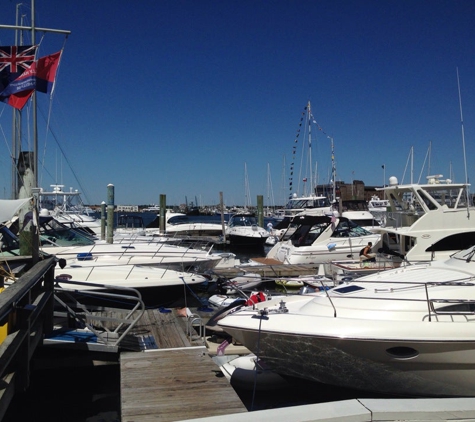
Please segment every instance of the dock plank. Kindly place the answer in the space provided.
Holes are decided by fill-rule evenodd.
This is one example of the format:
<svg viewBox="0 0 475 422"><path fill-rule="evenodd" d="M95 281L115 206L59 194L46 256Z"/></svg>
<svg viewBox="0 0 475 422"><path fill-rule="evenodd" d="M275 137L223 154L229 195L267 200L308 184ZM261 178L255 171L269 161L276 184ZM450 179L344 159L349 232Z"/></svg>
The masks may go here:
<svg viewBox="0 0 475 422"><path fill-rule="evenodd" d="M251 273L257 273L264 277L270 278L277 277L289 277L294 276L316 274L319 266L318 264L284 264L273 259L265 258L251 258L259 265L243 265L225 268L218 267L213 270L215 274L220 277L232 278L244 272Z"/></svg>
<svg viewBox="0 0 475 422"><path fill-rule="evenodd" d="M207 349L203 347L188 347L177 349L165 349L144 353L136 353L130 352L121 354L121 386L122 422L143 421L160 421L164 422L237 413L248 411L226 378L216 376L217 367L213 362L208 354Z"/></svg>

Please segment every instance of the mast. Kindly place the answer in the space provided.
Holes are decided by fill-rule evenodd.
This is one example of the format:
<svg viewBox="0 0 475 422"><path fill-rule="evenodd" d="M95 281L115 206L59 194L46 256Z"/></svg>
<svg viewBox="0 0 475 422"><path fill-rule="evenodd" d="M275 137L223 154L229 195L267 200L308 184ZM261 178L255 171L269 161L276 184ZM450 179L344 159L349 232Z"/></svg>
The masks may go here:
<svg viewBox="0 0 475 422"><path fill-rule="evenodd" d="M467 169L466 156L465 143L464 130L463 117L462 106L460 86L458 67L456 68L457 74L457 81L458 89L459 103L461 123L462 138L463 150L464 161L465 177L465 182L466 186L465 188L466 194L467 210L467 214L468 218L470 217L469 206L469 202L468 179Z"/></svg>
<svg viewBox="0 0 475 422"><path fill-rule="evenodd" d="M251 205L250 190L248 177L247 168L247 163L245 163L245 210L250 209Z"/></svg>
<svg viewBox="0 0 475 422"><path fill-rule="evenodd" d="M35 0L31 0L31 26L18 25L18 20L15 25L0 25L0 29L11 29L17 31L21 31L26 30L31 32L32 45L35 45L36 41L36 31L56 33L65 35L69 35L72 31L65 30L42 28L36 27L35 20ZM33 146L33 160L29 163L33 173L35 187L38 187L38 143L37 120L37 113L36 92L34 91L32 95L32 131L34 148ZM20 114L14 112L13 115L18 117L13 117L14 125L14 132L13 141L14 145L12 153L14 154L13 161L17 166L20 158L21 142L19 125L20 126L21 119L19 118ZM18 197L19 189L18 183L14 180L12 180L12 198L14 199ZM16 179L17 174L17 170L15 167L12 171L12 179ZM17 39L15 36L15 44L18 45ZM30 196L31 192L27 194Z"/></svg>
<svg viewBox="0 0 475 422"><path fill-rule="evenodd" d="M308 144L309 152L308 161L309 169L310 189L309 196L314 194L313 174L312 159L312 152L311 131L312 117L310 100L308 102L307 110L308 114ZM307 194L306 191L305 194Z"/></svg>
<svg viewBox="0 0 475 422"><path fill-rule="evenodd" d="M334 142L333 137L327 136L330 138L331 142L331 150L332 170L332 200L336 202L336 168L334 154Z"/></svg>
<svg viewBox="0 0 475 422"><path fill-rule="evenodd" d="M18 186L17 169L18 159L20 152L21 128L21 111L13 108L12 119L12 158L13 162L11 170L11 199L17 199ZM15 29L15 45L23 45L23 33ZM18 25L20 17L19 15L19 11L21 4L17 4L16 11L16 15L15 24ZM23 18L22 16L20 22L23 23Z"/></svg>

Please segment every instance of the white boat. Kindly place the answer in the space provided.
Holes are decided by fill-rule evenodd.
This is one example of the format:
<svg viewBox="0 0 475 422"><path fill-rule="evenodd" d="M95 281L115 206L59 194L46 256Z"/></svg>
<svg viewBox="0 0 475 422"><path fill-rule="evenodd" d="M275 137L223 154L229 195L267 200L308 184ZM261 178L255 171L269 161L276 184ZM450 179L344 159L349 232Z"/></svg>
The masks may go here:
<svg viewBox="0 0 475 422"><path fill-rule="evenodd" d="M137 288L144 289L144 288L179 287L182 294L187 285L201 284L209 280L205 277L197 274L186 272L182 272L158 267L142 265L119 265L110 261L103 264L92 263L88 261L68 261L65 266L61 266L56 269L56 283L61 287L61 282L70 280L88 283L96 283L114 288L116 286ZM103 289L103 287L97 287L79 284L74 286L74 290L88 290Z"/></svg>
<svg viewBox="0 0 475 422"><path fill-rule="evenodd" d="M92 209L84 205L79 191L72 188L68 191L64 191L64 185L55 184L51 186L52 190L48 191L41 189L38 197L40 212L44 215L50 215L63 224L68 225L73 224L86 229L90 230L94 235L101 235L101 223L100 219L96 218Z"/></svg>
<svg viewBox="0 0 475 422"><path fill-rule="evenodd" d="M264 281L259 273L243 272L242 274L232 278L228 280L218 280L219 284L218 288L226 291L226 294L235 294L240 291L249 290L253 289L258 286Z"/></svg>
<svg viewBox="0 0 475 422"><path fill-rule="evenodd" d="M350 210L344 211L341 215L346 218L352 221L361 227L370 232L372 232L380 226L379 222L369 211L359 210Z"/></svg>
<svg viewBox="0 0 475 422"><path fill-rule="evenodd" d="M282 240L275 245L267 254L267 258L275 259L285 264L321 264L339 259L355 259L359 257L360 250L366 246L370 241L376 249L380 243L381 235L369 232L346 218L334 216L315 215L310 209L304 213L299 214L294 217L291 224L285 233Z"/></svg>
<svg viewBox="0 0 475 422"><path fill-rule="evenodd" d="M221 224L201 221L197 222L191 221L186 214L170 210L166 210L165 217L165 232L167 235L178 236L222 236L223 232L223 225ZM146 229L146 233L150 235L159 233L160 223L160 215L157 215L154 221L147 225Z"/></svg>
<svg viewBox="0 0 475 422"><path fill-rule="evenodd" d="M378 195L373 195L369 201L368 199L368 211L378 220L380 224L384 224L387 210L390 205L389 200L385 199L380 199Z"/></svg>
<svg viewBox="0 0 475 422"><path fill-rule="evenodd" d="M308 379L332 385L393 395L425 397L475 397L475 267L475 247L456 253L451 259L403 266L399 268L363 277L322 292L288 297L284 301L274 300L235 310L217 322L221 328L251 351L259 355L269 367L281 374Z"/></svg>
<svg viewBox="0 0 475 422"><path fill-rule="evenodd" d="M245 297L241 295L236 296L234 293L233 295L227 294L217 294L210 296L208 300L211 305L218 309L223 309L233 304L243 304L250 305L267 300L272 296L264 292L260 291L254 291L249 294L249 297Z"/></svg>
<svg viewBox="0 0 475 422"><path fill-rule="evenodd" d="M289 382L284 378L278 374L266 368L265 363L258 359L255 354L243 355L227 361L220 366L220 370L233 387L238 390L265 391L270 391L289 387Z"/></svg>
<svg viewBox="0 0 475 422"><path fill-rule="evenodd" d="M369 210L367 205L365 201L359 200L350 200L346 201L342 201L342 205L341 216L347 218L370 232L381 225L379 221Z"/></svg>
<svg viewBox="0 0 475 422"><path fill-rule="evenodd" d="M222 260L220 255L211 253L211 249L204 249L189 247L184 247L174 244L151 242L132 242L110 243L85 236L81 233L62 225L53 218L40 216L38 221L40 233L40 251L63 259L100 264L112 262L118 265L132 264L137 265L150 265L159 266L182 270L203 271L212 269ZM31 215L27 215L24 220L27 221Z"/></svg>
<svg viewBox="0 0 475 422"><path fill-rule="evenodd" d="M389 200L390 204L389 210L386 214L386 225L373 231L382 234L382 240L385 253L395 252L405 257L408 261L413 262L435 259L445 259L455 252L469 247L475 244L475 228L471 216L475 211L475 207L468 204L468 190L470 185L463 183L454 183L450 180L443 180L441 175L428 176L427 184L414 183L403 185L398 184L397 177L391 177L389 185L381 189Z"/></svg>
<svg viewBox="0 0 475 422"><path fill-rule="evenodd" d="M289 191L292 192L284 209L278 211L281 218L289 217L291 218L300 213L311 209L316 214L327 215L332 214L332 205L327 196L317 194L315 183L317 179L314 169L314 162L312 158L312 140L315 140L315 133L321 133L322 129L317 123L315 118L312 113L310 101L308 101L305 107L299 122L297 135L292 144L292 161L290 165ZM296 166L296 156L300 156L300 165ZM301 136L308 139L301 139L300 145L297 139ZM294 183L293 174L298 175L297 179Z"/></svg>
<svg viewBox="0 0 475 422"><path fill-rule="evenodd" d="M327 215L331 215L333 211L332 205L329 199L325 196L318 196L314 194L301 196L298 196L294 193L287 203L284 209L278 210L277 215L282 218L288 217L292 217L307 210L312 210L316 214Z"/></svg>
<svg viewBox="0 0 475 422"><path fill-rule="evenodd" d="M276 285L282 286L288 289L300 289L305 286L309 286L315 289L322 290L335 287L334 280L323 275L315 274L310 275L303 275L296 277L283 278L275 280Z"/></svg>
<svg viewBox="0 0 475 422"><path fill-rule="evenodd" d="M225 230L225 235L231 246L263 247L266 241L269 236L269 232L263 228L259 226L255 214L247 212L243 212L232 215Z"/></svg>

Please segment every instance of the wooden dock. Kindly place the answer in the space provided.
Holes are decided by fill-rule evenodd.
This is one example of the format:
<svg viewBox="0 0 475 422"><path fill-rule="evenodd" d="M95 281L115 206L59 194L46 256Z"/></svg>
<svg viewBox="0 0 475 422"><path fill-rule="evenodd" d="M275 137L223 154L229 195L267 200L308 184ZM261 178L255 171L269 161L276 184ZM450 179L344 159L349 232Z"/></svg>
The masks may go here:
<svg viewBox="0 0 475 422"><path fill-rule="evenodd" d="M251 258L257 265L239 265L227 268L221 268L217 267L213 270L218 276L230 278L234 277L244 272L253 273L258 273L263 277L269 278L284 277L295 277L301 275L306 275L317 274L318 270L318 264L284 264L281 262L273 259L265 258Z"/></svg>
<svg viewBox="0 0 475 422"><path fill-rule="evenodd" d="M218 366L213 362L204 343L204 336L199 335L201 324L193 328L202 317L197 314L187 315L176 310L166 313L155 310L147 310L136 328L137 333L144 336L153 337L157 348L143 352L122 352L120 356L121 388L121 421L160 421L164 422L223 415L248 411L225 377L221 376Z"/></svg>

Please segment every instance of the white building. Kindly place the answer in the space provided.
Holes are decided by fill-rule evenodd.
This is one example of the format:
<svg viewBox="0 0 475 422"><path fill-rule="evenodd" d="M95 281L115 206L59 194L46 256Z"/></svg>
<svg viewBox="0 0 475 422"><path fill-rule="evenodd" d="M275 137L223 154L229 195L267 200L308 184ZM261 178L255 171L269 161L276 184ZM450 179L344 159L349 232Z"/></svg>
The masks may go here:
<svg viewBox="0 0 475 422"><path fill-rule="evenodd" d="M139 212L139 210L138 205L117 205L117 212Z"/></svg>

